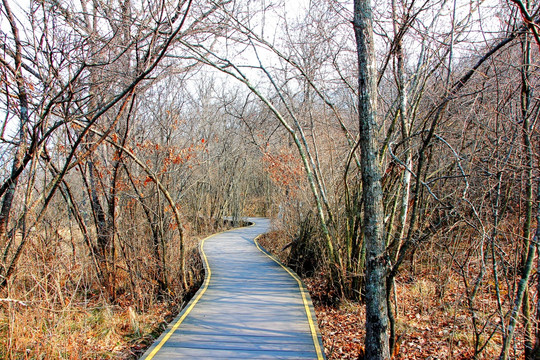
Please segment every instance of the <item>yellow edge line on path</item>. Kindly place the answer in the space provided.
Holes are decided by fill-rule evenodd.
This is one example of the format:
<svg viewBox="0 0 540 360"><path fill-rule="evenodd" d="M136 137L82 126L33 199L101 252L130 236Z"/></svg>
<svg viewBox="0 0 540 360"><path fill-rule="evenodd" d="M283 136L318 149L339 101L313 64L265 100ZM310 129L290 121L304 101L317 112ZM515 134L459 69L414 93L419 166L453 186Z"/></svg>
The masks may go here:
<svg viewBox="0 0 540 360"><path fill-rule="evenodd" d="M205 240L221 233L217 233L210 236L202 240L200 245L200 249L205 265L206 274L203 286L198 293L197 297L193 300L180 318L166 335L154 349L146 358L145 360L151 360L169 339L172 335L178 328L194 307L203 295L208 288L211 276L211 270L209 266L207 258L203 248Z"/></svg>
<svg viewBox="0 0 540 360"><path fill-rule="evenodd" d="M259 250L278 264L284 269L295 279L298 284L301 294L304 306L310 329L318 360L323 360L324 358L318 338L317 332L315 326L308 301L307 302L306 291L304 287L300 278L280 261L261 247L257 239L262 235L258 235L254 240L254 242Z"/></svg>

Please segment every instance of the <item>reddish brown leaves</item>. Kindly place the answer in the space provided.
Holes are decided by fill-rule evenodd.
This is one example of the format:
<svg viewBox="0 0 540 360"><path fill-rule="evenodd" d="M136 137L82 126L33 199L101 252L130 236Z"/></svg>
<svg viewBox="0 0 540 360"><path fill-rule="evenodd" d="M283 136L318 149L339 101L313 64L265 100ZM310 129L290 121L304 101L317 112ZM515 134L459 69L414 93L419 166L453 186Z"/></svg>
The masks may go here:
<svg viewBox="0 0 540 360"><path fill-rule="evenodd" d="M303 177L303 168L301 163L297 156L282 149L276 153L264 152L263 160L266 164L266 170L274 183L279 186L293 192L298 189L298 185L301 181Z"/></svg>
<svg viewBox="0 0 540 360"><path fill-rule="evenodd" d="M326 353L328 359L357 359L363 352L363 348L364 330L363 332L364 319L363 310L359 307L344 305L339 308L320 306L316 306L316 313Z"/></svg>

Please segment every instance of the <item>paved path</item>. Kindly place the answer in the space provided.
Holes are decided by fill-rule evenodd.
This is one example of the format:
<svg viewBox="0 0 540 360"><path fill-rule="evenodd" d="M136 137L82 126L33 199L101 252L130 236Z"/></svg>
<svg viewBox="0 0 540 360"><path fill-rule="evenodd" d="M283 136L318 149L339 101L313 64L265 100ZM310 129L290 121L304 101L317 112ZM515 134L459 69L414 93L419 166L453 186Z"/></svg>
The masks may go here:
<svg viewBox="0 0 540 360"><path fill-rule="evenodd" d="M204 240L201 245L206 271L205 282L193 299L143 357L148 360L177 359L323 359L322 347L310 298L301 281L289 270L277 263L255 245L254 238L269 230L269 219L248 219L256 224L249 227L237 229L215 235Z"/></svg>

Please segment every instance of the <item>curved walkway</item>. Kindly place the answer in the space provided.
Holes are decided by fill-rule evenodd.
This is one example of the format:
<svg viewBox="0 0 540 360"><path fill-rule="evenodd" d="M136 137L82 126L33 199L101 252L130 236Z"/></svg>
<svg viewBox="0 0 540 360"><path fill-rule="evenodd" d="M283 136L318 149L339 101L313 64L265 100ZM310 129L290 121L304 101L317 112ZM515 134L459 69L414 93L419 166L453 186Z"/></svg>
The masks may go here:
<svg viewBox="0 0 540 360"><path fill-rule="evenodd" d="M205 282L193 299L145 354L143 358L148 360L177 359L323 359L324 356L310 297L303 285L296 275L276 261L259 247L254 238L268 231L270 223L268 219L250 218L254 225L214 235L202 241L201 248L206 270Z"/></svg>

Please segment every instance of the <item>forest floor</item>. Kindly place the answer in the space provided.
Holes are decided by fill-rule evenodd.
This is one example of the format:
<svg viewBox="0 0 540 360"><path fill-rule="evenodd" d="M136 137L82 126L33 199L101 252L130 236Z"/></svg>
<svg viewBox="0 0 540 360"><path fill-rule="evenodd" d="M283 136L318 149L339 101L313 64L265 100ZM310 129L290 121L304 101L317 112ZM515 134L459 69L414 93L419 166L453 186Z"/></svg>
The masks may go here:
<svg viewBox="0 0 540 360"><path fill-rule="evenodd" d="M174 318L200 286L202 282L202 263L193 258L194 263L200 263L198 275L194 272L189 293L184 292L172 293L179 287L173 284L169 289L169 296L159 300L152 296L139 296L150 288L136 289L138 293L131 293L122 286L114 302L109 301L88 270L89 265L66 260L61 264L51 256L53 263L48 263L49 269L36 269L32 258L39 252L40 246L29 247L27 257L20 267L19 272L27 275L26 281L8 285L6 298L0 299L0 359L138 359ZM197 254L198 239L205 236L192 237L186 245L186 250L193 254ZM125 284L129 282L124 272L118 272L117 284Z"/></svg>
<svg viewBox="0 0 540 360"><path fill-rule="evenodd" d="M232 224L224 223L217 228L209 227L188 238L185 244L185 253L193 255L187 265L190 270L189 293L181 290L177 283L170 284L168 296L158 299L150 293L156 286L135 289L135 293L131 293L125 264L118 264L118 268L125 270L117 273L118 292L114 302L109 301L93 276L91 265L65 258L58 258L44 253L40 242L28 246L18 271L22 280L9 284L5 298L0 298L0 359L114 359L131 360L138 359L162 332L197 291L203 279L202 263L197 249L200 239L219 231L230 229ZM36 268L36 258L47 258L42 267ZM77 253L84 253L84 249L77 249Z"/></svg>
<svg viewBox="0 0 540 360"><path fill-rule="evenodd" d="M27 301L21 292L10 293L8 298L25 300L23 304L15 301L0 301L0 358L23 359L62 358L85 359L137 359L181 309L180 300L157 302L143 306L144 310L135 304L134 297L127 293L120 296L114 305L109 305L97 291L86 292L84 298L55 289L69 286L53 276L36 280L46 291L42 299ZM463 289L462 281L446 262L430 263L420 253L414 270L405 265L396 282L398 347L394 359L469 359L474 355L475 334ZM303 279L311 294L326 353L328 359L360 359L363 352L365 313L364 306L358 302L342 300L329 288L325 272L319 272L314 275ZM288 240L281 233L273 232L260 238L260 243L286 264L288 254L281 250ZM500 337L494 336L480 354L479 359L497 358L501 341ZM479 302L486 310L481 313L479 308L475 309L479 315L478 320L482 320L482 314L493 314L496 303L492 295L479 298ZM489 328L479 336L482 346L489 335ZM510 357L518 358L522 344L518 343L514 347L518 354ZM65 268L66 273L78 273L77 268ZM33 264L29 260L27 269L20 270L31 272ZM497 323L493 317L488 320Z"/></svg>
<svg viewBox="0 0 540 360"><path fill-rule="evenodd" d="M426 263L426 266L416 266L413 277L410 269L405 268L396 280L397 315L397 345L393 358L402 360L473 359L475 343L474 330L459 278L449 272L439 273L440 271ZM330 290L325 273L319 273L307 278L303 278L312 298L327 358L332 359L363 359L365 330L365 307L361 303L347 300L341 300ZM260 239L260 244L286 264L287 252L282 250L285 243L279 233L270 233ZM498 358L501 339L494 335L480 354L478 359L489 359ZM492 297L483 299L487 308L495 309L496 305ZM489 335L485 330L479 338L482 345ZM518 351L522 344L515 344Z"/></svg>
<svg viewBox="0 0 540 360"><path fill-rule="evenodd" d="M34 300L14 301L0 301L0 359L137 359L153 342L174 318L181 307L180 301L176 299L153 302L137 309L136 300L129 294L121 295L113 305L98 292L92 292L81 298L77 295L67 296L60 300L55 298ZM22 299L23 294L17 293L11 298Z"/></svg>
<svg viewBox="0 0 540 360"><path fill-rule="evenodd" d="M161 327L174 317L170 310L175 308L176 304L165 302L155 304L142 311L136 311L131 301L124 304L111 305L96 296L95 298L88 298L83 302L67 303L63 306L52 306L45 301L23 301L11 302L5 301L0 312L0 359L134 359L151 343Z"/></svg>

